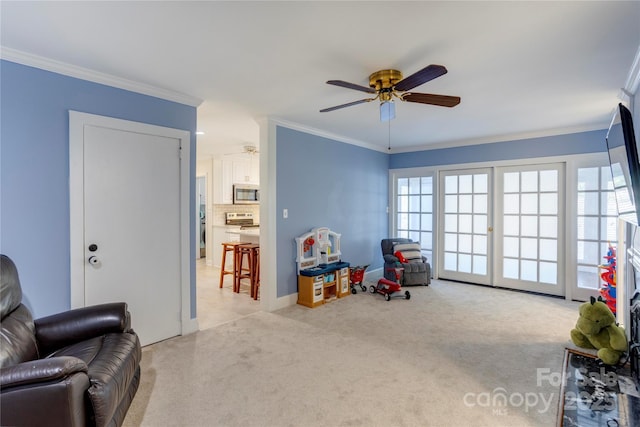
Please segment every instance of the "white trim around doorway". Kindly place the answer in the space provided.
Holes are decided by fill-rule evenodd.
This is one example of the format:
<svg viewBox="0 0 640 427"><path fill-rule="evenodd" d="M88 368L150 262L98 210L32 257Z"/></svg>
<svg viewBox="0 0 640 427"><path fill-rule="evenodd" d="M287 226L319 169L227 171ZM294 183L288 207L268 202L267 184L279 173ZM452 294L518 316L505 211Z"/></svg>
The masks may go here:
<svg viewBox="0 0 640 427"><path fill-rule="evenodd" d="M71 308L85 307L85 295L83 269L85 262L84 251L84 201L84 185L83 181L84 171L84 129L85 125L110 127L132 132L150 133L179 139L181 148L180 157L180 248L181 330L183 335L197 331L198 323L196 318L191 318L191 237L190 226L191 220L190 175L191 171L190 160L190 142L191 136L189 131L79 112L69 110L69 173L70 207L70 302Z"/></svg>

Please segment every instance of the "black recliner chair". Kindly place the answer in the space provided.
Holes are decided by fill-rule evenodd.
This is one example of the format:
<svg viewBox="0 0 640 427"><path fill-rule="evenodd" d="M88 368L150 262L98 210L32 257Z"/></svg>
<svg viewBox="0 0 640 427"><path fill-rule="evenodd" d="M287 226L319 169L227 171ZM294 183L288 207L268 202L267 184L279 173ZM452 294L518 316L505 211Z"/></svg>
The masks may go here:
<svg viewBox="0 0 640 427"><path fill-rule="evenodd" d="M138 337L130 327L130 314L125 303L110 303L72 310L35 320L26 306L22 304L22 294L16 266L7 256L1 254L0 267L0 425L8 426L120 426L137 390L140 379L141 346Z"/></svg>
<svg viewBox="0 0 640 427"><path fill-rule="evenodd" d="M381 240L381 248L384 260L384 277L395 282L396 278L394 268L400 267L404 268L401 285L424 285L428 286L431 282L431 267L426 257L422 256L419 249L420 245L419 243L406 238L390 238ZM417 253L413 258L404 263L395 255L396 249L404 247L405 248L415 245L415 249L409 248L408 252Z"/></svg>

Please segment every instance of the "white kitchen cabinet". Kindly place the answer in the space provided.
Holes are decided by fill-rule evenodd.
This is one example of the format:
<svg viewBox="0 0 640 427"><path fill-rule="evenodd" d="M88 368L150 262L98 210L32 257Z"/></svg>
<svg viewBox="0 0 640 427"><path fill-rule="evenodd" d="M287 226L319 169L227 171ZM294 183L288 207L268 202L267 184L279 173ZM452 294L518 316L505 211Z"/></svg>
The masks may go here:
<svg viewBox="0 0 640 427"><path fill-rule="evenodd" d="M213 204L233 204L233 184L259 184L259 159L258 155L225 156L214 159L213 166Z"/></svg>
<svg viewBox="0 0 640 427"><path fill-rule="evenodd" d="M250 163L249 159L241 158L236 159L232 160L232 168L233 184L246 184L250 183L251 179L250 173Z"/></svg>
<svg viewBox="0 0 640 427"><path fill-rule="evenodd" d="M250 174L251 184L259 185L260 183L260 175L259 171L260 163L260 159L259 155L252 155L250 159Z"/></svg>
<svg viewBox="0 0 640 427"><path fill-rule="evenodd" d="M214 267L220 268L221 264L222 256L222 243L227 241L228 234L225 226L213 226L213 241L212 239L213 247L213 259L212 259Z"/></svg>
<svg viewBox="0 0 640 427"><path fill-rule="evenodd" d="M233 204L233 187L232 189L233 181L233 164L230 158L214 158L213 165L213 204Z"/></svg>
<svg viewBox="0 0 640 427"><path fill-rule="evenodd" d="M259 184L259 156L254 154L255 155L245 155L232 159L233 180L233 184L252 184L256 185Z"/></svg>

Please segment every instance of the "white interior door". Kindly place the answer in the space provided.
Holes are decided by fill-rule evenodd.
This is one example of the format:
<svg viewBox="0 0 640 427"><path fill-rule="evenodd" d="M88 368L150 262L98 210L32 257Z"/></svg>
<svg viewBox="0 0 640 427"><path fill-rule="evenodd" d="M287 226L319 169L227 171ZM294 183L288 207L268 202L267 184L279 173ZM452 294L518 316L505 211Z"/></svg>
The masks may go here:
<svg viewBox="0 0 640 427"><path fill-rule="evenodd" d="M132 325L144 346L182 333L185 314L185 267L184 260L185 244L182 238L184 228L181 221L181 147L183 139L151 132L142 132L108 126L83 124L81 128L82 147L73 151L82 153L82 158L71 159L72 203L72 213L80 211L81 230L72 222L72 283L72 306L84 306L116 301L126 302L132 315ZM81 188L81 196L74 192L75 185ZM81 176L81 185L77 182Z"/></svg>

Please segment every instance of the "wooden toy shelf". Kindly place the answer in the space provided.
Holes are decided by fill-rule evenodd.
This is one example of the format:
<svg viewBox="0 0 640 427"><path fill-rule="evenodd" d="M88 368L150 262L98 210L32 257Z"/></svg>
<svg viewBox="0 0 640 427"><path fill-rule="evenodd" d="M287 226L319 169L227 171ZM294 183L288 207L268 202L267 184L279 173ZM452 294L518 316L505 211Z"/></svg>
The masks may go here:
<svg viewBox="0 0 640 427"><path fill-rule="evenodd" d="M316 275L309 275L316 273L313 271L308 271L302 270L298 278L298 303L311 308L330 302L338 298L342 298L350 294L349 277L349 270L348 263L334 263L320 267L321 271Z"/></svg>
<svg viewBox="0 0 640 427"><path fill-rule="evenodd" d="M297 253L298 289L298 303L312 308L350 294L349 264L340 261L341 254L340 249L340 234L334 232L325 227L318 227L296 238Z"/></svg>

